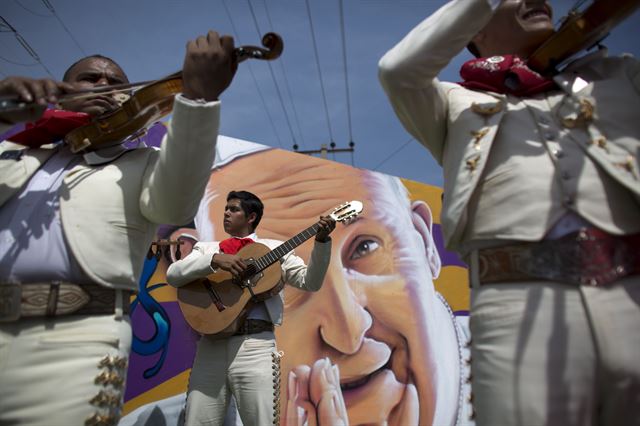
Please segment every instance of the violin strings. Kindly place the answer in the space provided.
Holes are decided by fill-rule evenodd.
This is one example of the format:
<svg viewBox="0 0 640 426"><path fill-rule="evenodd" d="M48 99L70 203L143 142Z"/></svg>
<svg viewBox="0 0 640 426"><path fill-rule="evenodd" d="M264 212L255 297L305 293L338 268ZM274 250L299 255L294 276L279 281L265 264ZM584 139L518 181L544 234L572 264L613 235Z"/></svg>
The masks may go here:
<svg viewBox="0 0 640 426"><path fill-rule="evenodd" d="M60 96L59 100L62 102L66 101L77 100L85 99L94 97L97 95L109 95L131 91L132 90L146 85L149 82L140 82L142 83L125 84L127 87L113 88L121 85L107 86L103 87L105 88L100 88L84 90L66 95Z"/></svg>

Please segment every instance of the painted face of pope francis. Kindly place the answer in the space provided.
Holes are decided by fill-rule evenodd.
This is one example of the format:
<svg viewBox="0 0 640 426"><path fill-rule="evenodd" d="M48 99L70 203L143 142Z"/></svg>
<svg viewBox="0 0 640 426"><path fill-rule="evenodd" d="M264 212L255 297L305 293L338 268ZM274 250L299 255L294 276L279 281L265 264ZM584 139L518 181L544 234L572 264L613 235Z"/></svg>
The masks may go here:
<svg viewBox="0 0 640 426"><path fill-rule="evenodd" d="M433 423L436 405L446 412L443 401L456 407L457 394L445 395L438 382L456 382L457 360L436 373L441 366L438 358L439 345L451 347L455 358L457 346L452 324L438 323L437 317L443 306L437 299L432 281L439 271L440 262L431 234L432 217L428 206L423 202L410 203L404 188L398 179L310 157L278 151L266 151L239 159L212 173L204 206L196 222L202 240L214 240L224 238L220 215L226 192L236 187L250 188L265 203L265 214L256 232L259 237L286 240L315 222L319 217L345 201L355 199L364 202L364 211L356 221L346 226L338 225L332 235L332 258L322 288L316 293L305 292L292 287L285 287L285 312L283 325L276 330L278 348L284 352L281 367L285 378L282 405L291 425L291 403L298 405L301 418L321 409L310 395L324 392L321 378L314 384L314 377L323 377L309 373L327 358L339 368L339 385L335 387L334 405L344 404L351 425L388 422L393 425ZM308 242L296 249L296 254L307 261L314 244Z"/></svg>

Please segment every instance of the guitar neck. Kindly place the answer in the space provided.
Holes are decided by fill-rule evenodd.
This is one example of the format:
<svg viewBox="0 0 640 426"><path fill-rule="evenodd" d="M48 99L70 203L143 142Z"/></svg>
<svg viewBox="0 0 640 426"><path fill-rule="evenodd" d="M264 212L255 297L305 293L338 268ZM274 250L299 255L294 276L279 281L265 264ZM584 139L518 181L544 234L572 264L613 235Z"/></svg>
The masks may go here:
<svg viewBox="0 0 640 426"><path fill-rule="evenodd" d="M319 223L316 223L283 243L263 256L256 260L255 264L258 270L255 272L260 272L279 260L280 259L298 246L317 234L320 228Z"/></svg>

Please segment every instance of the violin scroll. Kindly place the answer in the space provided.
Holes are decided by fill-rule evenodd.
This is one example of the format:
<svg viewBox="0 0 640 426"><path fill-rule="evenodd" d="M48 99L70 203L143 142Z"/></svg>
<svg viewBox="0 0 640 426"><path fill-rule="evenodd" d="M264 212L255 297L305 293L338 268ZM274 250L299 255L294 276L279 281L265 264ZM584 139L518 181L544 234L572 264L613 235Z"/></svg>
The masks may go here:
<svg viewBox="0 0 640 426"><path fill-rule="evenodd" d="M278 34L271 32L264 34L262 40L262 44L265 48L250 45L238 47L234 50L234 54L238 63L239 63L247 59L274 60L280 57L284 46L282 38Z"/></svg>

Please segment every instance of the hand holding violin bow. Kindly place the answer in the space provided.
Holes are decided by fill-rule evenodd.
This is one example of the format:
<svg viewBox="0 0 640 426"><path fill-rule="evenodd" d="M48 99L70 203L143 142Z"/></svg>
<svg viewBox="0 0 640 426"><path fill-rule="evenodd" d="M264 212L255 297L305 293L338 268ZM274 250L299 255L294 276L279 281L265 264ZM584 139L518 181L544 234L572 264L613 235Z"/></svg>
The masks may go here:
<svg viewBox="0 0 640 426"><path fill-rule="evenodd" d="M28 121L33 121L39 118L46 108L48 103L54 103L58 102L59 97L65 94L73 93L75 90L71 84L50 79L35 79L24 77L11 76L0 81L0 99L13 99L26 105L22 108L9 108L0 114L0 121L10 124Z"/></svg>

